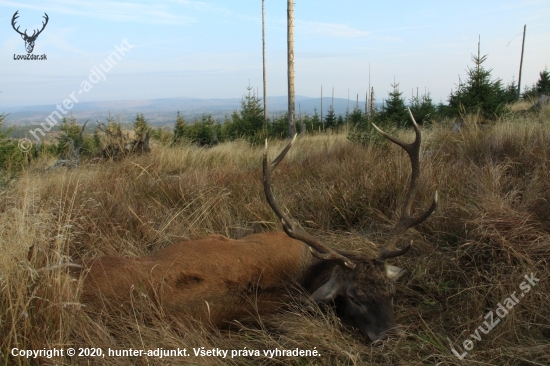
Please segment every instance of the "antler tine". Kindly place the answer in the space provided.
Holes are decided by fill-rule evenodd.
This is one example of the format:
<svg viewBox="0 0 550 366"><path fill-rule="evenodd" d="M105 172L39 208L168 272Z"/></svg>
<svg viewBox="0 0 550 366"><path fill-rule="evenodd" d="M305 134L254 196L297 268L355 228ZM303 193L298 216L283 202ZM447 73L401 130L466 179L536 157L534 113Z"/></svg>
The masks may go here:
<svg viewBox="0 0 550 366"><path fill-rule="evenodd" d="M411 163L412 172L409 187L403 203L400 220L398 222L390 232L389 238L386 242L377 259L382 260L398 256L404 254L410 249L412 242L401 249L392 250L400 236L407 230L426 220L433 212L437 205L438 195L436 190L432 203L428 209L417 217L412 217L411 212L412 206L418 186L418 179L420 175L420 156L421 134L419 127L409 108L409 113L412 120L415 133L415 140L411 143L406 143L388 134L373 124L376 130L389 140L403 148L408 153Z"/></svg>
<svg viewBox="0 0 550 366"><path fill-rule="evenodd" d="M43 31L49 20L49 18L47 14L46 12L45 15L42 17L45 18L45 22L41 22L43 23L43 27L42 28L39 32L40 33Z"/></svg>
<svg viewBox="0 0 550 366"><path fill-rule="evenodd" d="M21 35L24 35L19 30L20 25L19 27L18 25L16 29L16 19L19 18L18 11L16 11L13 16L12 19L12 25L13 29ZM25 33L26 35L26 30Z"/></svg>
<svg viewBox="0 0 550 366"><path fill-rule="evenodd" d="M33 34L31 37L37 37L44 29L48 22L49 18L47 14L46 12L45 15L42 17L45 18L45 22L41 22L43 23L43 26L41 30L34 29Z"/></svg>
<svg viewBox="0 0 550 366"><path fill-rule="evenodd" d="M266 139L265 147L263 155L263 176L264 192L268 203L276 215L281 221L285 233L290 237L303 242L309 246L312 250L312 254L319 259L336 261L340 266L352 269L356 266L351 260L319 242L312 236L299 227L292 218L286 215L276 202L271 189L271 183L270 179L273 171L286 155L296 139L297 133L294 137L271 164L268 164L267 157L267 150L268 144Z"/></svg>

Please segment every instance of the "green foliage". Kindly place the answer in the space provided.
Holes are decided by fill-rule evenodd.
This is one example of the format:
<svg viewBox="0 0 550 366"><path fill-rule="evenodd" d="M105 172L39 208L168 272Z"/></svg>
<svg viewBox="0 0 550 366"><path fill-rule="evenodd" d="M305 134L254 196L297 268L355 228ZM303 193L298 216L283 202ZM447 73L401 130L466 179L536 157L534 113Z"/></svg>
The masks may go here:
<svg viewBox="0 0 550 366"><path fill-rule="evenodd" d="M167 127L158 127L156 128L151 130L151 138L161 143L162 145L167 146L174 144L174 135L172 131Z"/></svg>
<svg viewBox="0 0 550 366"><path fill-rule="evenodd" d="M524 91L521 95L521 98L525 100L536 100L538 97L538 92L536 86L536 84L532 84L531 86L526 86L524 87Z"/></svg>
<svg viewBox="0 0 550 366"><path fill-rule="evenodd" d="M130 141L128 134L123 132L121 123L114 120L114 118L110 116L106 118L107 124L99 122L94 133L94 138L93 136L94 144L98 144L98 150L100 150L100 156L110 159L113 158L118 159L128 153L127 147Z"/></svg>
<svg viewBox="0 0 550 366"><path fill-rule="evenodd" d="M362 122L351 127L348 137L350 141L356 142L366 146L369 145L380 145L386 142L385 138L373 127L372 123L373 121L363 117ZM388 132L394 133L397 128L394 122L386 120L387 121L376 121L377 126Z"/></svg>
<svg viewBox="0 0 550 366"><path fill-rule="evenodd" d="M460 83L456 91L451 93L449 99L449 112L453 115L458 115L465 112L474 114L478 113L483 117L487 119L493 119L501 115L507 111L505 95L500 79L491 80L491 75L492 69L486 69L481 65L486 61L487 56L479 56L472 55L472 60L476 67L467 69L467 79L464 83Z"/></svg>
<svg viewBox="0 0 550 366"><path fill-rule="evenodd" d="M436 106L436 112L439 117L449 117L453 116L453 112L451 108L450 108L448 104L445 104L441 102Z"/></svg>
<svg viewBox="0 0 550 366"><path fill-rule="evenodd" d="M518 85L514 82L516 81L512 81L512 83L508 84L504 90L503 91L503 102L508 104L514 102L518 100Z"/></svg>
<svg viewBox="0 0 550 366"><path fill-rule="evenodd" d="M310 116L306 114L303 118L304 125L305 125L307 133L311 133L320 132L323 128L320 118L319 114L317 112L315 108L313 116Z"/></svg>
<svg viewBox="0 0 550 366"><path fill-rule="evenodd" d="M546 67L545 70L541 71L539 79L536 84L536 89L539 95L543 94L550 95L550 73Z"/></svg>
<svg viewBox="0 0 550 366"><path fill-rule="evenodd" d="M241 108L240 112L234 111L231 117L231 121L226 127L227 136L232 139L246 137L251 141L258 137L265 136L266 121L264 121L264 117L262 104L262 100L257 95L253 93L253 89L249 86L247 89L248 93L244 95L241 104Z"/></svg>
<svg viewBox="0 0 550 366"><path fill-rule="evenodd" d="M326 130L330 129L333 130L337 128L337 118L335 114L335 112L332 105L331 105L325 118L324 122L325 128Z"/></svg>
<svg viewBox="0 0 550 366"><path fill-rule="evenodd" d="M176 122L174 126L173 137L173 144L178 144L182 142L185 137L186 134L187 124L184 118L181 116L179 110L177 113L177 117Z"/></svg>
<svg viewBox="0 0 550 366"><path fill-rule="evenodd" d="M541 71L539 75L539 80L534 84L530 86L526 86L522 94L522 98L526 100L536 100L541 94L550 95L550 73L546 67L545 70Z"/></svg>
<svg viewBox="0 0 550 366"><path fill-rule="evenodd" d="M199 119L195 119L195 121L187 126L184 131L184 138L191 143L203 146L210 146L218 144L220 141L220 136L222 133L222 127L220 123L213 119L211 115L205 114Z"/></svg>
<svg viewBox="0 0 550 366"><path fill-rule="evenodd" d="M364 117L364 114L362 110L356 107L348 117L348 122L352 125L350 126L355 126L361 123Z"/></svg>
<svg viewBox="0 0 550 366"><path fill-rule="evenodd" d="M370 119L361 110L356 108L349 116L349 121L351 122L351 126L348 137L349 140L355 142L365 145L379 145L385 142L384 137L373 127L372 122L376 119L376 115ZM388 120L378 120L376 122L378 126L389 131L397 129L394 121Z"/></svg>
<svg viewBox="0 0 550 366"><path fill-rule="evenodd" d="M8 181L14 177L16 173L28 164L28 160L32 151L24 153L20 150L18 145L19 141L18 140L10 139L9 136L11 129L4 131L3 126L6 115L4 114L0 114L0 185L4 185Z"/></svg>
<svg viewBox="0 0 550 366"><path fill-rule="evenodd" d="M286 113L277 117L273 117L271 121L267 125L267 132L269 137L278 138L286 138L288 134L288 118Z"/></svg>
<svg viewBox="0 0 550 366"><path fill-rule="evenodd" d="M65 117L59 127L60 129L60 133L56 138L57 142L55 145L55 155L64 158L74 158L78 159L81 156L91 156L96 154L99 150L101 146L100 138L96 129L93 135L85 135L84 133L88 120L82 125L78 125L76 118L70 117L68 121Z"/></svg>
<svg viewBox="0 0 550 366"><path fill-rule="evenodd" d="M94 132L92 138L92 145L95 151L99 151L101 149L102 145L101 140L100 131L98 127L97 126L94 130Z"/></svg>
<svg viewBox="0 0 550 366"><path fill-rule="evenodd" d="M429 92L418 97L412 97L410 100L410 105L409 107L417 123L421 125L425 122L435 119L434 118L437 114L437 108L433 103Z"/></svg>
<svg viewBox="0 0 550 366"><path fill-rule="evenodd" d="M145 140L147 133L150 133L151 129L149 126L148 122L145 118L143 113L141 114L137 114L133 125L135 134L137 140L141 141Z"/></svg>
<svg viewBox="0 0 550 366"><path fill-rule="evenodd" d="M0 141L5 141L11 131L11 129L4 131L2 130L4 122L6 115L4 114L0 114Z"/></svg>
<svg viewBox="0 0 550 366"><path fill-rule="evenodd" d="M59 127L61 132L57 137L56 152L58 156L66 158L73 154L76 148L78 153L82 153L85 155L89 155L95 151L93 139L83 137L83 130L85 126L81 126L77 124L76 118L72 117L68 120L64 117Z"/></svg>
<svg viewBox="0 0 550 366"><path fill-rule="evenodd" d="M393 91L388 93L388 99L385 100L381 112L374 118L378 121L389 124L392 124L398 127L402 127L406 124L409 119L408 111L405 102L404 98L402 96L403 93L399 91L399 84L391 84Z"/></svg>

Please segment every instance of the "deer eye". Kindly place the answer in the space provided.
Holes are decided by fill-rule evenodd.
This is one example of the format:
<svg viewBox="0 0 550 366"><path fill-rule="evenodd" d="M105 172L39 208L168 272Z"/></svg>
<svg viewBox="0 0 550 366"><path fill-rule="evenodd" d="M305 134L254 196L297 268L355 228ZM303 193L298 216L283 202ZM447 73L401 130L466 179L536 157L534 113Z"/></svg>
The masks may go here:
<svg viewBox="0 0 550 366"><path fill-rule="evenodd" d="M353 296L349 295L348 298L350 301L356 305L360 306L362 304Z"/></svg>

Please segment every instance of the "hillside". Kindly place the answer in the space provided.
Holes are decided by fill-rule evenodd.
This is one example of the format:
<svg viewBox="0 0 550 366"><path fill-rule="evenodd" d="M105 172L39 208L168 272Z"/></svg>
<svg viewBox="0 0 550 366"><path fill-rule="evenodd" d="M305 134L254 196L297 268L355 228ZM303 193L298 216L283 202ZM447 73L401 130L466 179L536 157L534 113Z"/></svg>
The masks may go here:
<svg viewBox="0 0 550 366"><path fill-rule="evenodd" d="M156 125L174 124L178 110L185 119L191 120L204 114L211 114L214 118L223 120L224 116L229 116L236 110L241 108L241 98L215 99L183 98L165 98L161 99L104 101L75 103L71 111L72 115L79 120L103 121L110 115L119 118L123 121L132 121L138 113L144 113L151 124ZM42 123L56 109L56 105L33 105L31 106L24 106L2 107L2 111L9 114L6 119L6 125L18 126L27 125L36 125ZM312 115L316 111L321 114L321 99L302 96L295 96L297 117L300 112ZM276 116L286 113L288 102L286 96L267 97L269 115ZM355 101L339 98L334 98L334 108L337 115L345 115L349 105L350 113L356 105ZM323 97L323 113L326 114L333 98ZM364 108L364 101L359 101L359 108Z"/></svg>

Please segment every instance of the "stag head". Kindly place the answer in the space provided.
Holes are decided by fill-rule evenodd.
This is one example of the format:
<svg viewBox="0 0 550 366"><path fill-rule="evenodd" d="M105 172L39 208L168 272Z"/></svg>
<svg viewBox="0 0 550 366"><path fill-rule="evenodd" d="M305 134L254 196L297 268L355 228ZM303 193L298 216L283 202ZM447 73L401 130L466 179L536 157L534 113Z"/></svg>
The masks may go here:
<svg viewBox="0 0 550 366"><path fill-rule="evenodd" d="M342 312L373 342L387 338L391 334L400 333L393 314L393 300L395 293L394 283L405 271L400 268L387 264L385 260L405 254L410 248L412 243L395 250L395 244L405 231L427 219L435 209L437 204L437 191L430 207L419 216L412 216L411 211L420 173L420 162L419 155L421 139L420 130L411 113L416 139L411 143L406 143L387 134L374 126L382 135L405 150L409 155L412 167L412 173L410 182L401 211L400 219L390 232L389 236L376 258L372 259L358 254L335 250L319 242L304 230L288 215L279 207L272 193L270 178L274 169L284 157L294 142L296 136L270 165L267 161L267 140L263 158L264 190L268 203L281 221L284 231L291 237L309 245L312 255L320 260L310 271L311 285L308 289L312 294L313 299L318 302L327 302L334 301L338 309Z"/></svg>
<svg viewBox="0 0 550 366"><path fill-rule="evenodd" d="M27 29L23 33L19 31L19 25L16 29L16 20L19 16L17 10L12 17L12 26L15 31L20 34L22 38L25 42L25 46L28 54L32 53L34 48L35 42L38 36L44 29L47 24L49 19L47 14L45 13L44 17L46 22L42 22L43 24L42 29L38 30L36 28L31 36L27 35Z"/></svg>

